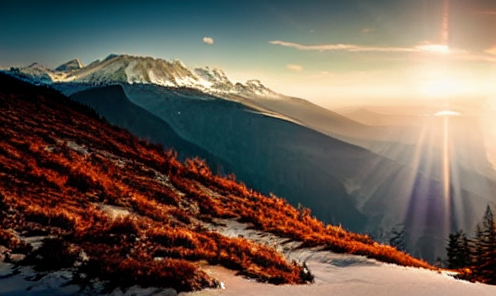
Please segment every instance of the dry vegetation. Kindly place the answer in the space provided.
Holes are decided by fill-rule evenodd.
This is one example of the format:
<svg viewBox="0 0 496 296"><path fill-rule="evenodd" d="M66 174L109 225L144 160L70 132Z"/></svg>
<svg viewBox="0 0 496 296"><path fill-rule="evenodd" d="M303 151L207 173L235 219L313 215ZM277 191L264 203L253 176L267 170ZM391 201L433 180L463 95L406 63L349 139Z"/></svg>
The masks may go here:
<svg viewBox="0 0 496 296"><path fill-rule="evenodd" d="M311 216L309 210L297 210L282 199L272 196L264 196L247 188L230 176L226 178L213 174L202 161L195 159L180 164L173 152L164 152L162 147L136 138L126 131L109 125L92 110L71 101L53 90L32 86L1 74L0 79L0 200L0 244L14 252L28 254L24 262L42 270L60 269L73 266L76 261L80 263L76 273L82 284L96 277L114 286L128 286L132 285L170 287L185 291L217 286L217 282L206 275L198 266L198 262L205 261L211 264L219 264L261 281L277 284L301 284L313 280L300 265L288 262L273 249L241 238L229 238L208 230L197 221L210 222L214 218L230 218L253 224L254 228L303 242L303 247L322 246L332 251L363 255L383 261L408 266L431 268L428 264L387 246L377 244L367 236L350 233L338 227L323 224ZM18 237L16 233L24 237L42 235L48 236L42 247L34 251Z"/></svg>

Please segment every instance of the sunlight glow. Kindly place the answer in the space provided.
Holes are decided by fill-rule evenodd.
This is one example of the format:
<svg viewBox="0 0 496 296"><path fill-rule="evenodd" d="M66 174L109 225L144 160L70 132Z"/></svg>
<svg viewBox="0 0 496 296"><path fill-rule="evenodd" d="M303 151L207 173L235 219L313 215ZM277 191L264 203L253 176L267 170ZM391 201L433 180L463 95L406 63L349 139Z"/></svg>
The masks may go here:
<svg viewBox="0 0 496 296"><path fill-rule="evenodd" d="M428 81L424 84L423 91L426 95L435 97L444 96L454 95L458 93L462 92L462 85L457 81L453 79L445 78L437 79Z"/></svg>
<svg viewBox="0 0 496 296"><path fill-rule="evenodd" d="M442 155L442 171L443 177L442 184L443 182L444 203L444 207L445 229L448 229L451 220L450 213L450 198L451 194L450 189L451 180L450 171L450 160L449 137L449 116L444 116L443 121L443 132Z"/></svg>
<svg viewBox="0 0 496 296"><path fill-rule="evenodd" d="M461 114L461 113L449 110L444 110L440 111L434 114L434 116L460 116Z"/></svg>
<svg viewBox="0 0 496 296"><path fill-rule="evenodd" d="M425 44L427 45L422 45L415 47L418 49L422 51L433 53L447 54L451 52L449 46L441 44Z"/></svg>

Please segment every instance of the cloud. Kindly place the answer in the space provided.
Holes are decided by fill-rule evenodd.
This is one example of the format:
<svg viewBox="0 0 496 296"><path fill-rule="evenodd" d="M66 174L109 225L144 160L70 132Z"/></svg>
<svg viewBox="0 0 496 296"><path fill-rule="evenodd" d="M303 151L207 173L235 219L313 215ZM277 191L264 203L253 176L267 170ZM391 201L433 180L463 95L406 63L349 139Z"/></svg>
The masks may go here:
<svg viewBox="0 0 496 296"><path fill-rule="evenodd" d="M287 65L287 69L298 72L300 72L304 69L303 68L301 65L289 64Z"/></svg>
<svg viewBox="0 0 496 296"><path fill-rule="evenodd" d="M207 44L212 45L214 44L214 39L210 37L204 37L203 40L203 42Z"/></svg>
<svg viewBox="0 0 496 296"><path fill-rule="evenodd" d="M368 27L362 29L362 33L366 34L372 31L372 29L370 28L366 28Z"/></svg>
<svg viewBox="0 0 496 296"><path fill-rule="evenodd" d="M496 55L496 45L491 48L485 50L484 52L488 54L495 55Z"/></svg>
<svg viewBox="0 0 496 296"><path fill-rule="evenodd" d="M350 44L329 44L311 45L307 45L276 40L274 41L270 41L270 44L276 45L293 48L300 50L307 51L337 51L360 52L409 52L420 51L416 48L396 47L385 47L365 46Z"/></svg>
<svg viewBox="0 0 496 296"><path fill-rule="evenodd" d="M269 41L270 44L293 48L302 51L338 51L356 53L362 52L383 53L405 53L420 54L421 58L424 54L435 55L443 55L447 58L453 60L475 61L479 61L492 63L496 63L496 45L493 47L482 52L473 52L465 50L449 48L447 45L424 42L420 44L410 47L394 47L366 46L351 44L331 44L309 45L295 43L276 40L277 41Z"/></svg>
<svg viewBox="0 0 496 296"><path fill-rule="evenodd" d="M410 47L399 47L377 46L368 46L352 44L329 44L307 45L276 40L277 41L270 41L270 44L293 48L302 51L334 51L357 52L365 52L388 53L425 53L436 54L457 53L459 54L464 52L463 50L455 49L451 49L446 45L426 42Z"/></svg>

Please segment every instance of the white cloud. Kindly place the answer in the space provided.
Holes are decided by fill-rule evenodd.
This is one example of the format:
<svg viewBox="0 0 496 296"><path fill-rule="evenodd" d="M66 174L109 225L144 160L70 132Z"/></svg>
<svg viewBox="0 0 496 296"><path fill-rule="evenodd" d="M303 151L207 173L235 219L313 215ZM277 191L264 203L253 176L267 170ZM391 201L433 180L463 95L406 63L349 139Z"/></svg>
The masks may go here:
<svg viewBox="0 0 496 296"><path fill-rule="evenodd" d="M474 61L496 62L496 46L487 50L483 53L472 52L464 50L450 48L445 45L425 42L411 47L398 47L376 46L368 46L352 44L328 44L308 45L282 41L277 40L275 41L269 41L270 44L288 47L303 51L333 51L356 52L354 53L363 52L390 53L409 53L432 54L442 54L449 58L461 60Z"/></svg>
<svg viewBox="0 0 496 296"><path fill-rule="evenodd" d="M415 48L397 47L383 47L365 46L350 44L329 44L311 45L307 45L295 43L276 40L277 41L270 41L271 44L294 48L299 50L310 51L337 51L360 52L412 52L419 50Z"/></svg>
<svg viewBox="0 0 496 296"><path fill-rule="evenodd" d="M301 65L289 64L287 65L287 69L298 72L300 72L304 69L303 68Z"/></svg>
<svg viewBox="0 0 496 296"><path fill-rule="evenodd" d="M203 42L207 44L212 45L214 44L214 39L210 37L204 37L203 40Z"/></svg>

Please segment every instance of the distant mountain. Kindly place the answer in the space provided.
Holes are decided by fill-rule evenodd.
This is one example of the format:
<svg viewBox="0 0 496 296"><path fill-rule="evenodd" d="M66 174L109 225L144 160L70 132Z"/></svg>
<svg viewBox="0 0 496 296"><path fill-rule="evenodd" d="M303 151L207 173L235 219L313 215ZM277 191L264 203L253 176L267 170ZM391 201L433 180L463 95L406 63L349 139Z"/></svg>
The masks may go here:
<svg viewBox="0 0 496 296"><path fill-rule="evenodd" d="M61 65L56 68L55 71L59 71L64 72L76 70L83 68L84 66L79 59L74 59Z"/></svg>
<svg viewBox="0 0 496 296"><path fill-rule="evenodd" d="M179 60L168 61L149 57L141 57L111 54L102 61L98 60L84 67L80 61L75 59L61 65L54 70L35 64L25 67L17 68L11 73L35 83L51 84L57 82L65 82L99 84L131 83L152 84L168 87L183 87L197 89L207 93L216 94L235 94L268 97L278 97L279 95L269 89L258 80L250 80L245 83L233 83L222 70L210 67L191 69Z"/></svg>

